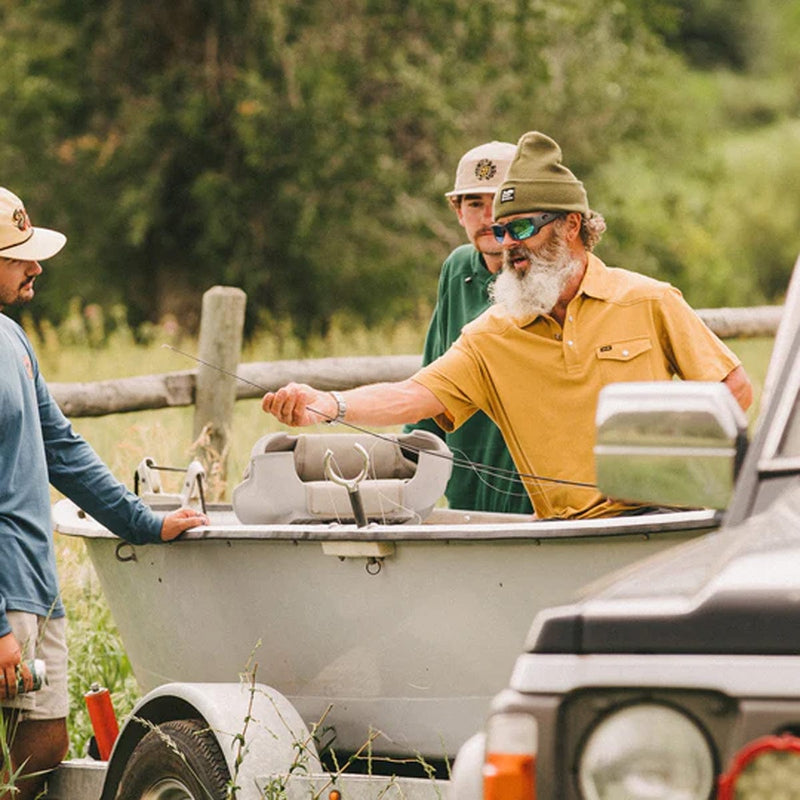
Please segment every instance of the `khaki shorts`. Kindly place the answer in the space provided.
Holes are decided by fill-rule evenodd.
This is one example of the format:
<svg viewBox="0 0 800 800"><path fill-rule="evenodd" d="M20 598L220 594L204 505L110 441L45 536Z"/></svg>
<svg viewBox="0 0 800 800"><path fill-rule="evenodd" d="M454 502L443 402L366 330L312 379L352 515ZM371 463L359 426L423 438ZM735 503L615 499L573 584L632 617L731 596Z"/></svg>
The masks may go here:
<svg viewBox="0 0 800 800"><path fill-rule="evenodd" d="M2 707L21 709L21 720L45 720L67 718L69 707L67 675L66 618L45 618L32 613L17 611L7 611L6 616L22 652L22 660L41 659L46 663L46 683L39 690L18 695L15 699L2 701Z"/></svg>

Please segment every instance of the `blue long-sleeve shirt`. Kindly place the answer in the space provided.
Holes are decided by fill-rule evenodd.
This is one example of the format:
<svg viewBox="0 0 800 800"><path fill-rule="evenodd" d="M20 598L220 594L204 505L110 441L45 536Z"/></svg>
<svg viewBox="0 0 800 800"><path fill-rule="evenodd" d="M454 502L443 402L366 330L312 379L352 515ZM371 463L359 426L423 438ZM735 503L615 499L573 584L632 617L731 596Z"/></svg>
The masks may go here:
<svg viewBox="0 0 800 800"><path fill-rule="evenodd" d="M41 375L32 346L20 326L0 312L0 637L11 631L5 611L16 610L57 617L65 615L59 592L52 530L49 487L50 483L114 533L135 544L160 541L162 519L117 480L86 441L75 433L51 396Z"/></svg>

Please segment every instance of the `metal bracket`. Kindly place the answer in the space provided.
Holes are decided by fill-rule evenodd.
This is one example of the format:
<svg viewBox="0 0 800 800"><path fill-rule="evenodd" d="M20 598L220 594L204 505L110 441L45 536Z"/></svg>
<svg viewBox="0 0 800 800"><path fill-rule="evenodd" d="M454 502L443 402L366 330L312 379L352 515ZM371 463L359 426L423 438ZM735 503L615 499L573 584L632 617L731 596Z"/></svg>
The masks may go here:
<svg viewBox="0 0 800 800"><path fill-rule="evenodd" d="M359 443L355 443L354 448L361 454L363 461L363 469L352 479L346 479L335 471L332 464L333 453L332 449L327 449L324 456L324 469L326 477L334 483L346 488L357 527L366 527L367 521L359 488L359 484L369 473L369 455L364 447Z"/></svg>
<svg viewBox="0 0 800 800"><path fill-rule="evenodd" d="M203 482L205 477L205 469L199 460L193 460L186 469L175 467L156 465L153 459L146 456L138 465L134 477L134 492L152 507L179 505L185 507L190 507L193 501L198 500L204 514L206 507ZM164 492L159 471L184 472L182 487L180 493Z"/></svg>

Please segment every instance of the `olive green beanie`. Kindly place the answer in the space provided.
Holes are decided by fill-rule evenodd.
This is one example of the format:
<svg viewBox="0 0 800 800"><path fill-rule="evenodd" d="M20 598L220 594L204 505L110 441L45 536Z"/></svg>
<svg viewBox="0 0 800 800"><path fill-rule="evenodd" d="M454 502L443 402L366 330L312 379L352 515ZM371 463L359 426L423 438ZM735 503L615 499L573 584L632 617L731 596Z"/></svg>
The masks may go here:
<svg viewBox="0 0 800 800"><path fill-rule="evenodd" d="M546 135L536 131L523 134L518 143L516 153L503 182L495 194L493 209L495 219L522 213L545 211L577 212L585 215L589 213L588 199L582 182L578 180L568 168L561 163L562 153L558 144Z"/></svg>

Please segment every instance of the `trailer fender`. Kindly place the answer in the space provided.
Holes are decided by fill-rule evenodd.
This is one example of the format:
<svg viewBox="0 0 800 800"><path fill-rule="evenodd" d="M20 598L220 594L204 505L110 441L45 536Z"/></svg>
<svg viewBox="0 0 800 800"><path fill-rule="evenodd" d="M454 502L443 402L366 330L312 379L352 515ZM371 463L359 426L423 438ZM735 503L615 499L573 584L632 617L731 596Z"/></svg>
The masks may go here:
<svg viewBox="0 0 800 800"><path fill-rule="evenodd" d="M486 737L484 732L479 732L470 737L460 748L455 759L452 770L449 797L459 800L480 800L484 796L482 771L485 755Z"/></svg>
<svg viewBox="0 0 800 800"><path fill-rule="evenodd" d="M158 687L139 701L122 727L109 759L101 800L113 800L129 758L143 736L155 726L171 720L201 719L214 734L225 757L231 776L236 776L239 800L254 800L261 796L256 785L256 776L285 774L294 769L320 773L322 769L312 736L293 705L279 692L264 684L224 683L170 683ZM242 736L241 760L237 768L236 763Z"/></svg>

